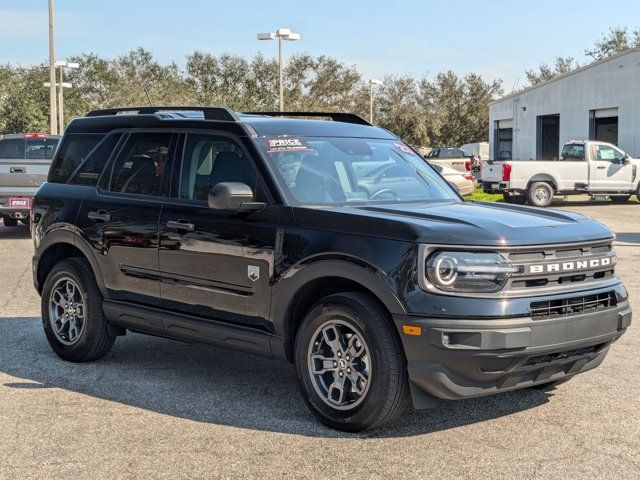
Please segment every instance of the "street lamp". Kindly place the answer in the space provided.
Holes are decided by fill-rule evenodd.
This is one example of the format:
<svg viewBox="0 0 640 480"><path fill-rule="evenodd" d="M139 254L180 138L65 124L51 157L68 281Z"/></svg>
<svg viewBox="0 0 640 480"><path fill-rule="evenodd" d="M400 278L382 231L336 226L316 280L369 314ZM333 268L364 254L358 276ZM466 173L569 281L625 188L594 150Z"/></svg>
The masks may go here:
<svg viewBox="0 0 640 480"><path fill-rule="evenodd" d="M373 123L373 95L374 85L378 85L379 86L383 85L383 81L375 79L371 79L369 82L370 88L370 123Z"/></svg>
<svg viewBox="0 0 640 480"><path fill-rule="evenodd" d="M282 40L291 41L295 41L300 40L300 34L293 32L288 28L278 28L275 33L273 32L261 33L257 34L257 40L273 40L278 37L278 51L279 73L279 111L284 112L284 100L283 96L284 92L283 78L282 57Z"/></svg>
<svg viewBox="0 0 640 480"><path fill-rule="evenodd" d="M60 82L56 85L59 87L58 94L58 114L59 132L62 134L64 130L64 118L63 95L63 88L72 88L72 84L64 82L63 77L63 72L65 68L72 69L79 69L79 64L74 62L60 61L56 61L55 66L59 68L60 74Z"/></svg>

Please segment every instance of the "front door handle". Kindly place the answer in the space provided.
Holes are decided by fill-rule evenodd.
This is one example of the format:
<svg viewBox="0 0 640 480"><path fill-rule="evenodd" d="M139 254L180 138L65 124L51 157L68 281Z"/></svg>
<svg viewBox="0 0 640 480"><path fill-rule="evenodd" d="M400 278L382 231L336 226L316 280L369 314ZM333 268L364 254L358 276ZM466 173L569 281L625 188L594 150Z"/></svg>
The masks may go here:
<svg viewBox="0 0 640 480"><path fill-rule="evenodd" d="M597 166L597 169L606 169L606 167L604 166Z"/></svg>
<svg viewBox="0 0 640 480"><path fill-rule="evenodd" d="M189 223L183 220L179 220L177 221L167 221L167 227L171 229L188 231L190 232L194 231L195 227L194 223Z"/></svg>
<svg viewBox="0 0 640 480"><path fill-rule="evenodd" d="M111 217L110 213L104 210L100 210L96 211L90 211L87 215L88 218L97 222L106 222L110 221Z"/></svg>

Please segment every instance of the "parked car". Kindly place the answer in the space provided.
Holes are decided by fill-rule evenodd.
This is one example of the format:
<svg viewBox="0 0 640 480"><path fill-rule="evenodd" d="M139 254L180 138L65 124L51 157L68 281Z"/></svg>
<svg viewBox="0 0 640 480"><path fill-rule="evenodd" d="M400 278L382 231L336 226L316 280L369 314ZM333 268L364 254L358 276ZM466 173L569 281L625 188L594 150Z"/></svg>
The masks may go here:
<svg viewBox="0 0 640 480"><path fill-rule="evenodd" d="M6 226L16 226L19 220L28 224L31 200L38 187L45 181L50 165L52 157L60 137L39 133L24 133L18 134L0 135L0 214Z"/></svg>
<svg viewBox="0 0 640 480"><path fill-rule="evenodd" d="M545 207L550 205L555 195L587 194L592 197L608 196L615 203L624 203L633 195L640 195L638 170L640 160L634 159L617 147L609 143L596 141L572 141L563 146L560 160L548 161L489 161L483 164L481 180L483 191L491 193L502 192L506 202L523 204L528 201L533 206Z"/></svg>
<svg viewBox="0 0 640 480"><path fill-rule="evenodd" d="M430 151L425 158L431 163L448 167L464 173L477 171L479 169L480 161L479 157L472 154L468 151L460 148L452 147L447 147L445 148L435 148Z"/></svg>
<svg viewBox="0 0 640 480"><path fill-rule="evenodd" d="M108 353L117 337L133 332L228 347L294 362L303 398L317 419L334 428L355 431L383 426L402 412L408 394L418 409L434 406L437 399L453 400L563 382L601 364L611 345L627 330L632 316L627 292L616 274L612 231L583 215L495 203L467 202L419 155L391 133L351 114L305 112L304 117L329 117L332 121L293 118L301 113L242 114L222 107L134 107L95 111L68 124L46 181L36 193L32 207L33 266L34 284L41 297L44 333L55 354L73 363L95 360ZM371 177L397 169L376 183Z"/></svg>
<svg viewBox="0 0 640 480"><path fill-rule="evenodd" d="M475 190L475 185L472 174L468 173L461 173L461 172L448 167L436 164L432 164L433 168L437 171L449 182L455 185L460 195L464 196L472 194Z"/></svg>

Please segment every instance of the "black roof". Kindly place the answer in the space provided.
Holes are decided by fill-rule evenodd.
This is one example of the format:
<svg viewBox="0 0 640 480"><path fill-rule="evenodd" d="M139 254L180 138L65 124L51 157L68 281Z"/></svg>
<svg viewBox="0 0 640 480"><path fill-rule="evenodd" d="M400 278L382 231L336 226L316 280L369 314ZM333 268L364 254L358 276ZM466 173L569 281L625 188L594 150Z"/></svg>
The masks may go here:
<svg viewBox="0 0 640 480"><path fill-rule="evenodd" d="M275 136L357 137L364 138L396 139L397 137L386 130L372 125L355 114L327 112L267 112L237 113L225 107L205 107L147 106L106 109L89 112L86 117L75 118L67 127L66 133L103 133L120 128L186 128L219 130L228 131L237 135L254 137ZM293 118L293 117L310 117L327 118L331 121L322 120Z"/></svg>

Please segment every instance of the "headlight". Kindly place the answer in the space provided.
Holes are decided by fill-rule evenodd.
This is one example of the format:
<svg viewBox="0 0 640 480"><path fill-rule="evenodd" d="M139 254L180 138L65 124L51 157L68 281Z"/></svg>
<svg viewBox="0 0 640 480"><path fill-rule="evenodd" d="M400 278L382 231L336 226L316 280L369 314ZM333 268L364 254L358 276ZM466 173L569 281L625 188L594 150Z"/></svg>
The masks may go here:
<svg viewBox="0 0 640 480"><path fill-rule="evenodd" d="M430 255L426 261L426 268L427 280L436 288L443 291L468 292L496 292L502 288L511 274L518 272L518 268L510 265L500 254L492 252L474 252L440 251Z"/></svg>

